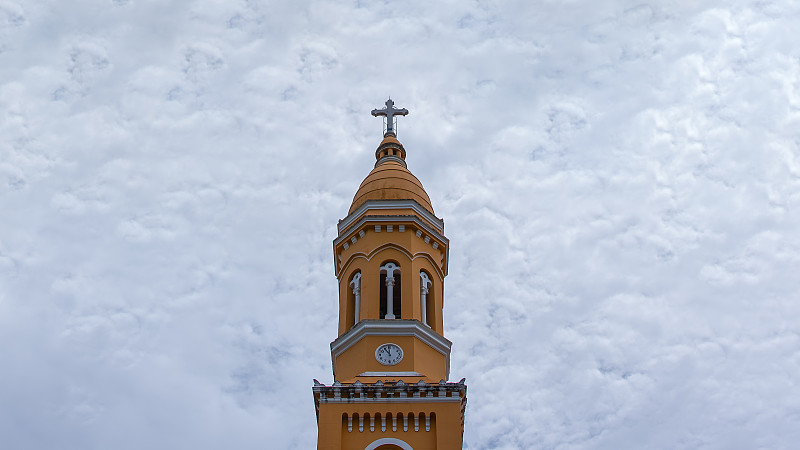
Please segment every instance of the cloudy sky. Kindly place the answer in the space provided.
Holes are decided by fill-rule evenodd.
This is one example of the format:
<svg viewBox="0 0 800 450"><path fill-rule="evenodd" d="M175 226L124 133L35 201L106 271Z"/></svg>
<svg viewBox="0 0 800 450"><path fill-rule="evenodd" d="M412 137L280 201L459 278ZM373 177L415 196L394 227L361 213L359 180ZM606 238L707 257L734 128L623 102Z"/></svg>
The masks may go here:
<svg viewBox="0 0 800 450"><path fill-rule="evenodd" d="M424 183L453 247L445 295L445 331L453 346L451 378L469 383L465 449L790 449L800 440L800 30L800 5L795 1L538 1L0 0L0 437L8 449L312 449L317 441L311 379L332 383L329 346L337 331L337 289L330 244L357 188L373 164L382 124L368 113L391 97L411 113L398 123L410 170Z"/></svg>

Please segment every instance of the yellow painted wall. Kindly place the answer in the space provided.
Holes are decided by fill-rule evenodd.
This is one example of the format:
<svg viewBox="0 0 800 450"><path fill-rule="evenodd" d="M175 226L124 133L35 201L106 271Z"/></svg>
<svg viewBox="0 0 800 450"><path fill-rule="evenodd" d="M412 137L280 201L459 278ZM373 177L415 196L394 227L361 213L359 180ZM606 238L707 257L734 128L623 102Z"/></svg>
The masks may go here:
<svg viewBox="0 0 800 450"><path fill-rule="evenodd" d="M357 381L373 383L379 379L383 381L392 380L402 380L407 383L415 383L421 379L429 383L437 383L442 379L446 379L446 356L432 348L414 336L368 336L356 343L336 359L334 378L343 383L351 383ZM375 359L375 350L381 345L390 342L402 346L404 356L401 362L392 366L384 366ZM368 371L381 371L385 372L406 371L416 371L424 376L408 377L357 377L362 373Z"/></svg>

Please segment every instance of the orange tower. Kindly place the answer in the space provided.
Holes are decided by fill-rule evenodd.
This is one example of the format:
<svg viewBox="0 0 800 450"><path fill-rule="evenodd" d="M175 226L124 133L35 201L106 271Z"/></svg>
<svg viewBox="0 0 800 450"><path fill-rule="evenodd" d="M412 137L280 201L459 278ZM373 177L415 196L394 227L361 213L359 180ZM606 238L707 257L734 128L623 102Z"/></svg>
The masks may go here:
<svg viewBox="0 0 800 450"><path fill-rule="evenodd" d="M395 109L391 98L384 109L371 111L373 115L387 117L384 138L376 150L376 164L357 191L347 216L338 222L338 236L333 243L335 272L339 283L339 317L338 336L331 344L334 383L328 387L314 379L313 391L317 415L319 450L390 450L448 450L461 449L466 398L465 382L448 382L451 343L443 335L443 296L444 278L447 274L449 241L444 235L444 222L435 215L429 198L418 179L407 169L405 149L396 138L394 116L408 114L406 109Z"/></svg>

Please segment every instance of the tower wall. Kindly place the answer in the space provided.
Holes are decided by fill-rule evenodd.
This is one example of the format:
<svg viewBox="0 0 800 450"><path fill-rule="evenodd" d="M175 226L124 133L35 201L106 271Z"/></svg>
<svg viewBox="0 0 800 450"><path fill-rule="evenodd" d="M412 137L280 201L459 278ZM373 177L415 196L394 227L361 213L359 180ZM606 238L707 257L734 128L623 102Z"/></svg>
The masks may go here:
<svg viewBox="0 0 800 450"><path fill-rule="evenodd" d="M350 385L315 387L318 405L318 450L362 449L379 440L396 439L408 444L415 450L449 450L462 449L463 413L466 402L466 388L462 382L430 385L403 385L399 386L385 385L376 388L374 384L357 387Z"/></svg>

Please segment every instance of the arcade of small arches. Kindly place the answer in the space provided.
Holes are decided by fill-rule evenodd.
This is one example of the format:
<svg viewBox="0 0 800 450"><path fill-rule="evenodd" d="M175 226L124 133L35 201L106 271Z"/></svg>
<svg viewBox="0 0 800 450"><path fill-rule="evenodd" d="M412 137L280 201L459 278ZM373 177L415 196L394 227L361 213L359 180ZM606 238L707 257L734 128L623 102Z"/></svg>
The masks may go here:
<svg viewBox="0 0 800 450"><path fill-rule="evenodd" d="M435 428L436 414L421 412L416 413L412 412L404 413L402 412L381 414L380 411L372 414L368 413L361 414L357 413L350 414L346 413L342 413L342 426L349 432L376 432L376 430L383 432L391 431L396 432L399 430L405 432L419 432L422 430L429 432Z"/></svg>

